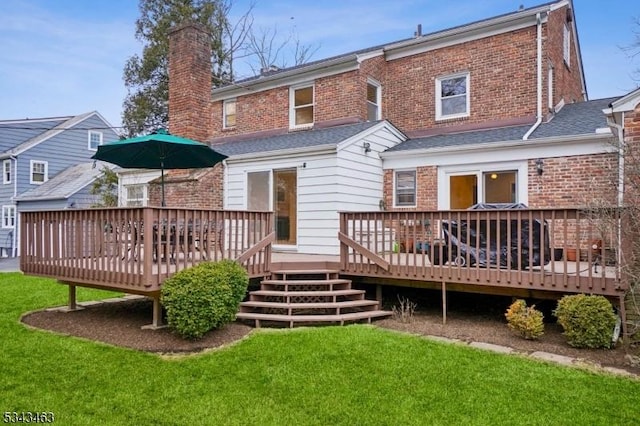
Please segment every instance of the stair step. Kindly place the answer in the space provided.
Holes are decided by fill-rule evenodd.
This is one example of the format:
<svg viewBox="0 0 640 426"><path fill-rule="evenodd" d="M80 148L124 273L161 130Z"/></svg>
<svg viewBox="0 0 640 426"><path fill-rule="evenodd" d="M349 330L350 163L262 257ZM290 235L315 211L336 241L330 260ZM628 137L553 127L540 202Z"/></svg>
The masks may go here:
<svg viewBox="0 0 640 426"><path fill-rule="evenodd" d="M361 300L348 301L334 302L302 303L286 303L276 302L254 301L247 301L240 304L241 307L249 307L258 308L262 307L267 308L290 309L303 309L307 308L312 309L330 309L341 308L339 309L373 306L378 305L378 301L366 300Z"/></svg>
<svg viewBox="0 0 640 426"><path fill-rule="evenodd" d="M350 284L352 280L340 279L316 280L311 279L297 280L277 280L269 279L267 280L262 280L260 284L285 285L289 284L298 285L321 285L328 284Z"/></svg>
<svg viewBox="0 0 640 426"><path fill-rule="evenodd" d="M344 290L326 290L292 291L266 290L261 290L253 291L249 294L257 296L277 296L281 297L298 296L344 296L359 295L363 295L367 292L365 290L348 289Z"/></svg>
<svg viewBox="0 0 640 426"><path fill-rule="evenodd" d="M330 279L332 275L333 276L339 276L340 271L336 270L326 269L318 269L314 270L279 270L271 271L272 277L273 278L276 276L282 276L283 279L290 278L297 276L322 275L324 275L326 279ZM300 279L305 279L304 277Z"/></svg>
<svg viewBox="0 0 640 426"><path fill-rule="evenodd" d="M376 310L343 314L327 315L289 315L273 314L253 313L239 312L236 317L240 319L263 321L288 322L291 326L292 323L307 322L338 322L343 323L346 321L355 321L363 319L367 319L378 318L392 315L391 311Z"/></svg>

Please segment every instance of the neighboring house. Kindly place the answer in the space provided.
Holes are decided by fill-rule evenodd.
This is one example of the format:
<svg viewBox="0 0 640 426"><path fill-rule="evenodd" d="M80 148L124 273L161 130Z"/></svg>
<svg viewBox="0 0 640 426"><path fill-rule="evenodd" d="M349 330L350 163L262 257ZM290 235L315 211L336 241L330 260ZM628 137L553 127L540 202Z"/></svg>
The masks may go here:
<svg viewBox="0 0 640 426"><path fill-rule="evenodd" d="M0 238L0 246L4 249L0 255L16 255L19 239L17 198L26 192L40 187L64 170L71 166L88 161L100 144L119 139L112 126L96 111L79 115L63 117L0 121L0 164L2 168L2 178L0 182L0 205L1 209Z"/></svg>
<svg viewBox="0 0 640 426"><path fill-rule="evenodd" d="M211 143L212 147L230 157L222 164L199 174L170 173L167 182L167 206L273 210L276 216L276 248L306 253L338 254L339 211L441 209L464 209L478 202L524 203L532 207L573 207L586 204L598 189L615 202L616 192L607 187L615 181L616 155L611 143L612 133L603 111L614 99L588 101L572 1L560 0L467 24L286 69L270 71L262 75L219 88L211 89L209 43L205 32L196 24L184 24L170 33L170 62L169 113L171 133ZM189 186L171 185L191 177ZM151 196L151 204L159 205L157 197Z"/></svg>
<svg viewBox="0 0 640 426"><path fill-rule="evenodd" d="M94 207L101 202L100 194L91 194L92 183L103 173L103 167L114 169L114 164L92 161L71 166L61 172L41 185L25 192L15 198L18 213L26 211L42 211L68 209L85 209Z"/></svg>

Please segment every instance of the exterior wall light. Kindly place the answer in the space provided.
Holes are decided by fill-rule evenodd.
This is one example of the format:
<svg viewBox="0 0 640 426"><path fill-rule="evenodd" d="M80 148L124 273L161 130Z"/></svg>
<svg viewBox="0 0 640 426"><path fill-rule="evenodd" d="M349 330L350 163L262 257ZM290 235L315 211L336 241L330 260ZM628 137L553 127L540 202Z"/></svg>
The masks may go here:
<svg viewBox="0 0 640 426"><path fill-rule="evenodd" d="M543 160L541 159L537 159L535 164L536 166L536 171L539 177L540 176L542 175L544 171L543 164Z"/></svg>

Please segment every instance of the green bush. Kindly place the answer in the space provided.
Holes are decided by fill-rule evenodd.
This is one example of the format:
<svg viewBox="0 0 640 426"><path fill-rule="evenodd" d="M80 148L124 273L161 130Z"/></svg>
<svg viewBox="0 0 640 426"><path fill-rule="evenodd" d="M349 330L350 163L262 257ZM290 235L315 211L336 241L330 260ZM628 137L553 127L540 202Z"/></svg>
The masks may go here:
<svg viewBox="0 0 640 426"><path fill-rule="evenodd" d="M616 320L616 316L610 302L603 296L576 294L578 295L565 296L560 300L554 313L563 329L569 345L580 348L591 348L610 347L612 343L612 335Z"/></svg>
<svg viewBox="0 0 640 426"><path fill-rule="evenodd" d="M249 280L246 270L234 261L224 260L219 262L205 262L191 268L180 271L164 282L161 291L161 302L166 311L168 326L183 337L191 339L201 338L205 333L213 329L218 328L234 320L239 304L245 296Z"/></svg>
<svg viewBox="0 0 640 426"><path fill-rule="evenodd" d="M540 338L544 333L543 313L536 309L534 305L527 307L526 302L521 299L517 299L507 310L505 316L508 322L508 327L516 334L528 340L534 340Z"/></svg>

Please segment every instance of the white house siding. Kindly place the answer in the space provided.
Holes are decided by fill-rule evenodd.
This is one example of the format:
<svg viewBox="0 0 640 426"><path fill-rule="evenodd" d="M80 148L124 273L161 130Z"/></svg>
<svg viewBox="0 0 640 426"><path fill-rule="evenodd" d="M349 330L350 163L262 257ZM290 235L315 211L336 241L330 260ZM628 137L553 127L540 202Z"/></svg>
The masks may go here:
<svg viewBox="0 0 640 426"><path fill-rule="evenodd" d="M336 253L335 247L337 239L338 219L338 204L336 200L337 188L337 170L335 153L324 152L293 157L272 157L265 159L237 162L228 160L225 172L225 208L231 210L238 209L242 210L247 208L247 173L254 172L296 168L298 185L297 194L298 210L297 219L298 239L297 252L301 253L324 254L332 254Z"/></svg>

